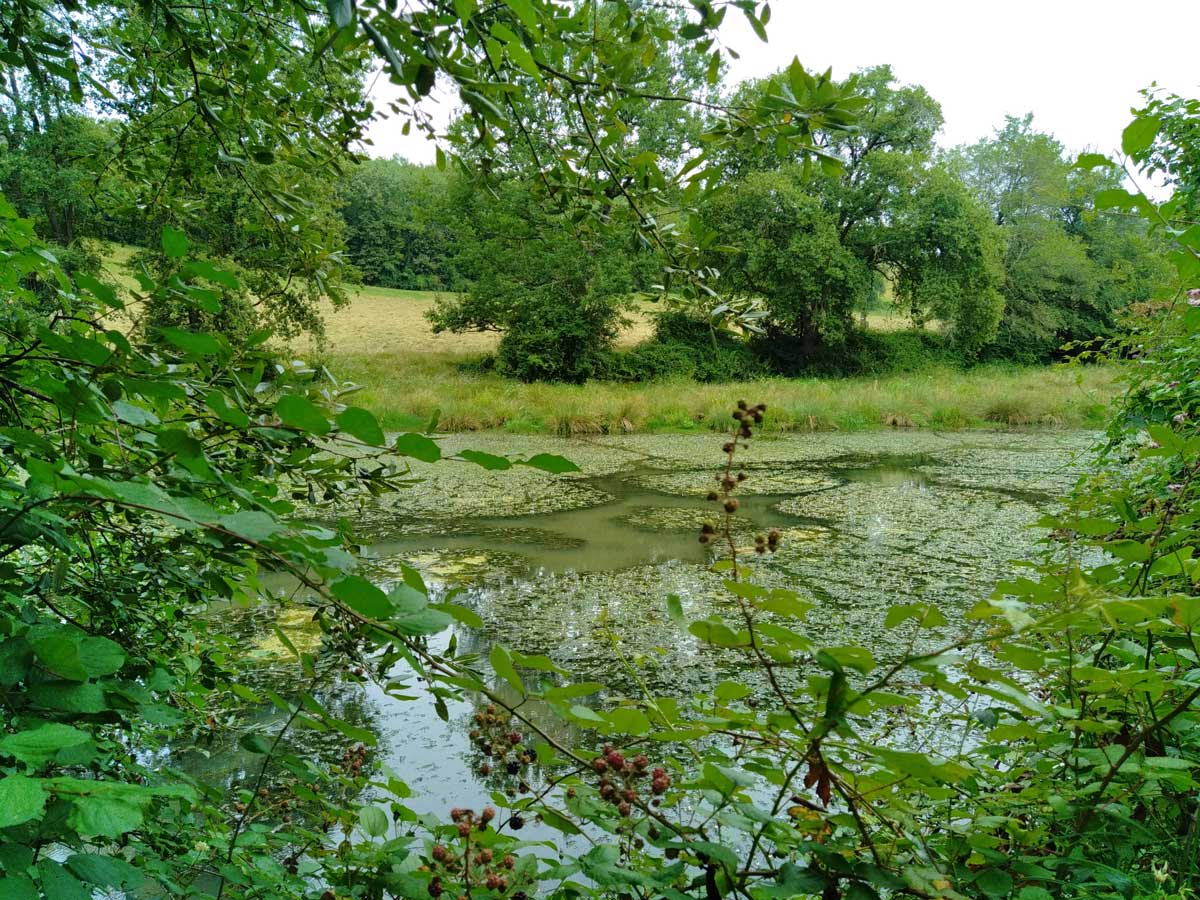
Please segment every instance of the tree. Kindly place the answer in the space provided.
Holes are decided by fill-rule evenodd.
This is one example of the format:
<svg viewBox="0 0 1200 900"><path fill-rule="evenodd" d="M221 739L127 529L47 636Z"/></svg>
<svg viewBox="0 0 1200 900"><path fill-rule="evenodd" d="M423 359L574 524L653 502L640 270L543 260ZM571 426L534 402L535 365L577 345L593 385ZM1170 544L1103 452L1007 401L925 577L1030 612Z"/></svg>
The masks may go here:
<svg viewBox="0 0 1200 900"><path fill-rule="evenodd" d="M425 290L449 287L453 279L450 262L456 251L456 233L450 219L452 212L448 201L449 183L447 175L434 167L411 164L398 158L366 160L350 168L338 183L338 200L346 231L345 237L348 257L366 283L386 287Z"/></svg>
<svg viewBox="0 0 1200 900"><path fill-rule="evenodd" d="M497 361L500 372L526 381L545 380L580 382L600 374L635 283L631 256L612 220L604 232L586 233L568 218L539 206L528 183L508 178L490 190L480 190L468 181L458 179L452 192L458 251L452 264L468 287L462 297L443 297L431 315L435 331L502 331ZM635 228L627 219L624 241L631 241Z"/></svg>
<svg viewBox="0 0 1200 900"><path fill-rule="evenodd" d="M952 153L947 162L989 207L1005 238L1005 307L996 342L988 352L995 357L1033 362L1049 360L1064 345L1076 342L1086 343L1112 332L1117 311L1133 301L1147 299L1166 279L1165 269L1141 220L1096 214L1091 209L1098 194L1118 187L1111 174L1102 176L1072 168L1062 147L1052 136L1035 131L1030 116L1009 118L993 137Z"/></svg>
<svg viewBox="0 0 1200 900"><path fill-rule="evenodd" d="M757 280L772 314L774 332L799 337L793 366L812 356L820 345L843 344L853 331L852 316L874 298L876 281L892 280L897 297L918 323L930 318L942 319L959 351L973 356L994 337L1002 303L997 287L1004 277L1000 263L1001 243L985 212L955 177L932 163L933 139L941 124L941 109L921 86L897 86L890 67L881 66L858 73L842 85L860 94L859 127L849 132L833 132L821 147L826 159L838 164L817 170L795 163L781 169L776 156L760 148L733 147L722 157L735 196L754 178L743 173L761 170L781 173L764 194L761 179L745 194L749 205L762 204L761 214L766 216L772 190L795 200L797 190L812 198L807 242L813 242L802 263L784 256L801 251L784 238L775 245L780 269L799 264L800 270L778 279L761 279L762 257L771 242L756 244L757 272L736 272L753 261L751 255L736 257L722 267L728 277L744 281L739 288L752 291ZM754 239L734 221L765 229L769 219L755 226L719 205L708 220L723 244ZM771 96L790 75L786 73L740 91L739 97ZM783 302L767 290L788 291L787 284L794 286L783 322L773 312ZM811 322L795 318L798 303L814 306ZM819 290L805 284L804 271L823 283ZM823 277L831 270L841 274L831 282Z"/></svg>
<svg viewBox="0 0 1200 900"><path fill-rule="evenodd" d="M812 360L821 349L843 343L853 328L853 311L872 286L870 269L862 259L848 249L840 239L837 220L818 198L811 195L795 172L787 171L754 173L731 186L728 191L706 209L706 222L721 243L732 247L734 252L714 253L714 264L722 273L722 287L734 294L750 294L766 298L769 337L795 340L800 366Z"/></svg>

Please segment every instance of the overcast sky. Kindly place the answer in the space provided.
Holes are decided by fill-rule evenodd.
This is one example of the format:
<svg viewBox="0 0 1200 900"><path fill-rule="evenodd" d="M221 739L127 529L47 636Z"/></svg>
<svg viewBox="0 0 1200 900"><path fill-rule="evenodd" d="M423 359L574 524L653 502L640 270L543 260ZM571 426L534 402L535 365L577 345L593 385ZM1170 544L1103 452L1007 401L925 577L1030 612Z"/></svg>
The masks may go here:
<svg viewBox="0 0 1200 900"><path fill-rule="evenodd" d="M1200 95L1200 0L1159 0L1139 3L1126 0L991 0L859 0L849 1L774 0L767 44L762 44L734 9L728 12L721 40L742 55L730 65L731 82L772 73L797 56L810 71L832 66L837 77L871 65L890 63L901 82L923 84L942 105L946 123L938 141L945 147L970 142L991 133L1008 114L1034 113L1035 125L1056 135L1069 149L1115 150L1140 90L1154 82L1174 92L1193 97ZM401 136L399 120L376 122L371 131L371 156L399 154L420 163L434 160L433 145L418 136ZM382 99L390 87L381 81L376 95ZM438 119L449 114L443 99Z"/></svg>

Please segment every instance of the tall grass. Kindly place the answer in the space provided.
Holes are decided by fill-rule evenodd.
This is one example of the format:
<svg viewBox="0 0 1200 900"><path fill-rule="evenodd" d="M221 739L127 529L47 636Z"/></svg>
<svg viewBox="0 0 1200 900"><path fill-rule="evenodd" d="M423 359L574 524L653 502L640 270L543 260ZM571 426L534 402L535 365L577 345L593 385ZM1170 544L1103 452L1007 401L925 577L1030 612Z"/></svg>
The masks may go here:
<svg viewBox="0 0 1200 900"><path fill-rule="evenodd" d="M591 382L585 385L523 384L494 375L465 372L458 365L466 358L457 354L329 354L323 362L339 377L363 386L353 402L372 410L388 429L415 428L437 416L440 431L503 429L511 432L569 434L673 431L726 428L730 401L742 398L769 404L768 427L778 430L855 430L885 427L939 428L1047 426L1058 427L1097 427L1104 423L1108 401L1116 393L1119 370L1114 367L1073 368L986 366L966 371L943 369L877 378L825 379L770 379L730 384L699 384L688 380L639 384Z"/></svg>

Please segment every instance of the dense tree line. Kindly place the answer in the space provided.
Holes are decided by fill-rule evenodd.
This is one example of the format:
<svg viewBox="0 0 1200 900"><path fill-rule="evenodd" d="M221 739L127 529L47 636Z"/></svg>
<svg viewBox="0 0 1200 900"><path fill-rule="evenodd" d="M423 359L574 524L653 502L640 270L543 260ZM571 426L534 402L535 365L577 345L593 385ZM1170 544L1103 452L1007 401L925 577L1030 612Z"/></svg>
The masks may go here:
<svg viewBox="0 0 1200 900"><path fill-rule="evenodd" d="M180 129L171 167L154 179L138 179L153 161L133 148L119 170L104 163L124 140L114 120L89 118L66 99L38 115L30 103L9 103L0 119L0 188L48 241L67 247L66 265L95 272L99 261L78 239L99 237L146 247L138 260L158 275L171 274L156 238L163 224L184 228L208 252L232 263L243 277L239 291L219 286L220 302L208 309L165 297L151 311L150 326L180 322L246 335L265 325L285 335L322 328L315 303L322 295L344 302L346 281L443 293L432 322L437 330L495 330L503 334L497 369L523 379L651 378L669 374L718 379L776 373L879 371L933 359L1045 361L1113 334L1122 310L1153 297L1166 277L1157 241L1129 211L1096 212L1096 196L1120 187L1119 175L1076 169L1062 145L1025 118L1011 118L989 138L945 153L935 147L942 109L923 87L898 84L889 66L856 73L836 88L856 97L856 129L829 128L816 152L767 150L753 132L733 136L704 172L715 189L703 203L661 188L646 168L650 162L682 172L705 124L702 104L673 119L647 101L624 110L624 131L607 137L607 154L624 153L634 166L620 181L608 175L605 153L575 153L572 161L597 179L584 203L608 225L601 233L560 202L567 189L548 180L540 161L556 128L588 128L587 111L531 90L519 102L535 128L504 152L471 134L467 117L456 123L472 173L392 159L353 159L317 176L263 152L258 174L313 238L300 254L262 207L240 161L210 150L188 128ZM655 91L716 95L711 73L666 20L645 79ZM731 104L762 106L835 88L832 82L794 68L734 90ZM623 316L639 295L667 300L657 339L624 356L611 350ZM639 188L662 194L661 224L684 238L669 252L645 236L645 213L629 200L626 188L640 178ZM682 243L708 282L689 298L680 297L669 282ZM911 332L883 336L862 327L869 309L891 309L912 321ZM1182 172L1188 156L1150 149L1145 162L1164 172ZM355 67L332 80L347 92ZM186 203L152 202L188 194Z"/></svg>

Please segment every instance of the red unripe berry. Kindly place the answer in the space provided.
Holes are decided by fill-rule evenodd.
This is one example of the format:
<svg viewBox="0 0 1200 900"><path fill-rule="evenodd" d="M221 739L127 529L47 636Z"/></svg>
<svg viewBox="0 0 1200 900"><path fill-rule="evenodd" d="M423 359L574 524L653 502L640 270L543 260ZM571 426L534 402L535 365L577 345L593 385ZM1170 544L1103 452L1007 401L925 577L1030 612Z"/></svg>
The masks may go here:
<svg viewBox="0 0 1200 900"><path fill-rule="evenodd" d="M653 778L657 779L666 776L666 770L661 767L655 767L652 771Z"/></svg>
<svg viewBox="0 0 1200 900"><path fill-rule="evenodd" d="M502 861L503 867L507 869L512 869L515 865L515 858L511 855L506 855Z"/></svg>
<svg viewBox="0 0 1200 900"><path fill-rule="evenodd" d="M623 817L628 817L631 811L631 807L629 803L623 801L618 807L619 814Z"/></svg>
<svg viewBox="0 0 1200 900"><path fill-rule="evenodd" d="M633 760L634 765L640 772L648 767L648 758L643 754L638 754Z"/></svg>
<svg viewBox="0 0 1200 900"><path fill-rule="evenodd" d="M513 731L508 734L508 740L510 744L518 744L522 741L522 736L519 732Z"/></svg>
<svg viewBox="0 0 1200 900"><path fill-rule="evenodd" d="M435 860L439 862L444 862L448 855L447 849L441 845L435 845L432 850L432 855Z"/></svg>
<svg viewBox="0 0 1200 900"><path fill-rule="evenodd" d="M467 837L471 832L471 824L466 821L460 821L457 825L457 830L460 836Z"/></svg>
<svg viewBox="0 0 1200 900"><path fill-rule="evenodd" d="M484 823L491 821L496 816L496 811L493 807L489 806L482 811L481 818Z"/></svg>
<svg viewBox="0 0 1200 900"><path fill-rule="evenodd" d="M462 817L463 813L460 808L455 807L450 810L450 817L452 821L457 823Z"/></svg>
<svg viewBox="0 0 1200 900"><path fill-rule="evenodd" d="M592 765L596 772L601 773L605 772L607 768L607 764L603 758L598 757L593 760Z"/></svg>
<svg viewBox="0 0 1200 900"><path fill-rule="evenodd" d="M666 792L670 784L669 778L665 777L660 778L656 778L653 780L651 785L652 791L655 795L660 795Z"/></svg>
<svg viewBox="0 0 1200 900"><path fill-rule="evenodd" d="M634 802L637 796L636 792L631 789L627 789L622 792L621 796L624 800L630 803Z"/></svg>
<svg viewBox="0 0 1200 900"><path fill-rule="evenodd" d="M606 758L609 765L615 769L619 769L623 767L625 761L623 755L614 750L607 754Z"/></svg>

